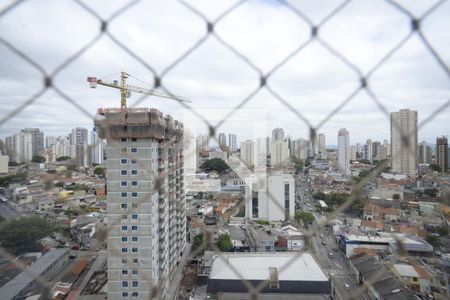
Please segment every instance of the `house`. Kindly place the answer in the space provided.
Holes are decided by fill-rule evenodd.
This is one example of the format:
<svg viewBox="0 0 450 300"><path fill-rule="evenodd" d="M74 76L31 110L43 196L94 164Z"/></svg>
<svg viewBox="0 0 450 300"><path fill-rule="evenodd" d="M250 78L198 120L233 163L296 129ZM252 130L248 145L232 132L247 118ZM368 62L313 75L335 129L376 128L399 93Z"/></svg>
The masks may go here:
<svg viewBox="0 0 450 300"><path fill-rule="evenodd" d="M381 280L377 281L372 284L368 283L368 294L371 299L386 300L411 300L415 299L413 293L407 290L393 277L388 277Z"/></svg>
<svg viewBox="0 0 450 300"><path fill-rule="evenodd" d="M363 209L363 219L367 220L382 219L382 208L376 205L369 202L370 203L366 203Z"/></svg>
<svg viewBox="0 0 450 300"><path fill-rule="evenodd" d="M392 207L387 207L382 210L382 216L383 220L390 222L394 221L397 222L399 221L401 215L399 209Z"/></svg>
<svg viewBox="0 0 450 300"><path fill-rule="evenodd" d="M431 294L431 286L430 284L431 274L427 271L421 266L415 265L414 266L407 264L394 264L392 269L395 274L410 288L417 293L424 295Z"/></svg>

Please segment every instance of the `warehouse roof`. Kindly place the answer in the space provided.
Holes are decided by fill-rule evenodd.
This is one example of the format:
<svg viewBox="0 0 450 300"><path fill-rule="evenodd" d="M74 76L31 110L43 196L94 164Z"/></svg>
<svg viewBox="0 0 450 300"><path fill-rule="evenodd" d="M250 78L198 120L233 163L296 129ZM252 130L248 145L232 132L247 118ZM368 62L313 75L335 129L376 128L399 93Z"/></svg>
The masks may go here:
<svg viewBox="0 0 450 300"><path fill-rule="evenodd" d="M327 281L329 280L315 260L310 254L286 253L253 253L249 254L227 254L219 255L214 258L211 272L210 279L218 279L241 280L241 277L248 280L266 280L270 278L270 268L276 268L278 273L278 277L280 281Z"/></svg>

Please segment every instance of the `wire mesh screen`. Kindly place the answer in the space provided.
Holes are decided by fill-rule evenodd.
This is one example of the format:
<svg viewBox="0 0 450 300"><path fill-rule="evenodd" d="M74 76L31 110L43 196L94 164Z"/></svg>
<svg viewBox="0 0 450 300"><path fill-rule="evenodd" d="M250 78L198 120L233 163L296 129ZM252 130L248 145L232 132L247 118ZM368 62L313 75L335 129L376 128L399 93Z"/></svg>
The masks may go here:
<svg viewBox="0 0 450 300"><path fill-rule="evenodd" d="M304 1L237 1L214 3L201 3L197 1L175 1L158 3L150 1L94 2L78 0L68 1L22 1L5 1L0 7L0 50L3 56L1 73L3 110L0 116L0 130L8 134L28 120L39 118L36 126L56 128L79 122L93 125L98 107L119 107L118 94L89 94L79 91L88 87L84 78L89 75L106 74L123 70L135 70L151 89L156 89L169 95L179 94L192 99L191 103L174 100L172 104L152 99L147 95L129 99L128 108L156 107L163 113L189 115L200 129L217 142L218 132L231 123L239 124L236 128L238 135L248 125L260 122L275 127L286 127L310 139L314 150L318 145L317 133L347 122L362 122L369 138L377 128L373 123L384 122L399 132L402 124L391 118L392 107L409 106L408 96L414 98L413 103L431 102L422 106L428 114L421 116L414 132L401 131L399 137L410 149L418 146L408 141L430 125L448 127L449 86L450 78L448 63L448 1L430 1L412 4L407 1L333 1L321 4ZM169 165L157 161L155 170L142 162L136 162L149 184L148 193L134 201L136 206L122 206L122 214L108 218L107 230L100 239L104 242L125 219L133 217L137 205L156 202L156 209L176 211L177 228L186 222L183 162L196 153L181 152L183 125L163 116L165 124L174 121L173 133L160 139L156 146L167 158ZM195 249L190 251L193 235L178 262L169 270L161 269L161 282L137 289L146 293L133 294L132 289L122 286L123 297L182 299L195 295L196 269L190 264L207 249L220 252L213 235L227 227L225 218L219 220L216 228L203 227ZM350 181L350 197L340 203L319 222L302 229L306 251L317 257L324 254L316 238L333 234L327 226L354 205L368 202L364 188L389 166L389 160L384 160L363 177ZM333 292L328 297L343 299L367 298L367 287L385 278L385 271L380 271L363 284L344 289L352 274L349 267L333 266L316 258L330 280ZM301 259L304 251L295 253L278 270L257 284L246 278L244 272L224 258L224 264L240 279L248 294L240 297L247 299L263 299L267 289L297 260ZM36 273L1 246L0 255L33 278L46 300L55 282L49 282L45 276ZM244 179L254 170L242 171L242 158L235 156L227 160L229 167ZM420 259L410 255L402 246L402 240L397 240L399 255L414 266L420 265ZM262 108L270 112L260 119L242 113L249 109ZM48 172L43 179L47 191L61 178ZM106 138L113 135L111 127L100 122L96 125ZM124 248L109 245L109 255L120 257ZM286 210L268 190L268 201L281 210ZM242 199L229 215L237 214L245 205ZM180 181L180 188L172 193L170 180ZM122 152L123 159L131 161L135 158L131 152ZM73 287L71 297L78 297L81 291ZM302 187L296 179L296 198ZM255 241L253 229L248 230L249 239ZM372 118L373 114L380 114L382 118ZM265 169L261 178L267 180ZM393 159L400 153L391 153ZM417 56L423 64L416 63Z"/></svg>

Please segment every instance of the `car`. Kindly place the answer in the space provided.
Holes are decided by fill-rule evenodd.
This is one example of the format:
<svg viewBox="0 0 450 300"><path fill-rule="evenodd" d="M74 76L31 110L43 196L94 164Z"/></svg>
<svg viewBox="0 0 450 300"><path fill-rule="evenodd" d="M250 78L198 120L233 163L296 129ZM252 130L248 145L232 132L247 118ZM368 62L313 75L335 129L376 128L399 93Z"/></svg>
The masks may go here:
<svg viewBox="0 0 450 300"><path fill-rule="evenodd" d="M329 255L330 258L333 258L334 256L333 252L330 252Z"/></svg>
<svg viewBox="0 0 450 300"><path fill-rule="evenodd" d="M321 243L322 245L326 245L326 243L323 239Z"/></svg>
<svg viewBox="0 0 450 300"><path fill-rule="evenodd" d="M344 284L345 289L350 289L350 285L346 284Z"/></svg>
<svg viewBox="0 0 450 300"><path fill-rule="evenodd" d="M74 259L78 257L75 255L71 255L70 254L69 259L73 260Z"/></svg>

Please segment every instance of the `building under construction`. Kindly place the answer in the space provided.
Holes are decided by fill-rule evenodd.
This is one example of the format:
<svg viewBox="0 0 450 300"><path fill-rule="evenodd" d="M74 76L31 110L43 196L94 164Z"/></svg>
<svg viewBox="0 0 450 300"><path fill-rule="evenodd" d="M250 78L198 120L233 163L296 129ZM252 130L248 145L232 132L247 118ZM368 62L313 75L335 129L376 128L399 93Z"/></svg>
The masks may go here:
<svg viewBox="0 0 450 300"><path fill-rule="evenodd" d="M108 263L108 299L122 299L128 297L135 299L150 299L157 290L158 299L163 298L185 247L186 227L183 161L183 124L168 115L163 115L158 109L142 108L103 108L98 110L94 121L99 137L107 140L106 150L108 221L107 255Z"/></svg>

